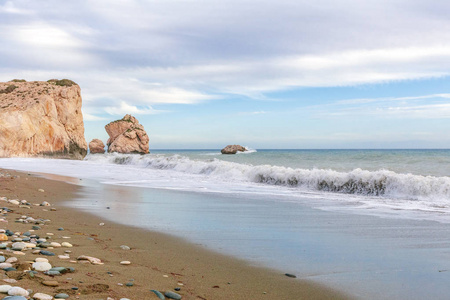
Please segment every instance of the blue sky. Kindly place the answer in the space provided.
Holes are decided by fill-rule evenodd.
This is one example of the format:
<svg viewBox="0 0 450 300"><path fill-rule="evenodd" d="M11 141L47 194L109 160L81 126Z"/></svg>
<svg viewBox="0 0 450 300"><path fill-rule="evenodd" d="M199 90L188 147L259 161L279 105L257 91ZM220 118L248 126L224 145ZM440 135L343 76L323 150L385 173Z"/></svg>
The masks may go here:
<svg viewBox="0 0 450 300"><path fill-rule="evenodd" d="M179 148L220 148L233 142L257 148L450 148L450 2L413 0L339 1L332 0L314 1L291 0L227 1L172 1L66 1L0 0L0 81L15 79L46 80L53 78L69 78L81 85L86 139L100 138L106 142L107 138L104 125L129 113L138 118L150 135L150 149Z"/></svg>

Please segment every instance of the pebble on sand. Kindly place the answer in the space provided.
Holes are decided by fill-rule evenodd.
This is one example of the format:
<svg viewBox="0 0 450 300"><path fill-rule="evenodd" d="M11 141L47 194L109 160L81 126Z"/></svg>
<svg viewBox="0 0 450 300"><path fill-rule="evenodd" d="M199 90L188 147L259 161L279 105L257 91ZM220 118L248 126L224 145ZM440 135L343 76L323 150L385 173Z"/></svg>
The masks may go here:
<svg viewBox="0 0 450 300"><path fill-rule="evenodd" d="M129 261L121 261L120 264L123 265L129 265L132 263Z"/></svg>
<svg viewBox="0 0 450 300"><path fill-rule="evenodd" d="M53 298L53 296L47 294L41 293L35 293L33 296L34 299L39 300L52 300Z"/></svg>
<svg viewBox="0 0 450 300"><path fill-rule="evenodd" d="M167 291L163 294L168 298L178 300L182 299L181 295L178 294L174 292L170 291Z"/></svg>
<svg viewBox="0 0 450 300"><path fill-rule="evenodd" d="M8 291L8 295L13 296L20 296L27 297L29 294L30 293L26 290L20 287L13 287Z"/></svg>

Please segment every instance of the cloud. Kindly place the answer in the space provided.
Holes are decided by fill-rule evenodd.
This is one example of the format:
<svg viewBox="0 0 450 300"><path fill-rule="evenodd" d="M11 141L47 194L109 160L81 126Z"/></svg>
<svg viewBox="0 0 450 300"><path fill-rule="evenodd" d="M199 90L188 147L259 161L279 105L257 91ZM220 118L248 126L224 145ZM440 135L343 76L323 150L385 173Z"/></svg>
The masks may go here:
<svg viewBox="0 0 450 300"><path fill-rule="evenodd" d="M139 107L127 104L125 101L122 101L119 106L113 106L105 107L104 111L109 114L112 115L123 115L127 114L144 115L161 113L163 111L159 111L147 106L148 107L144 107L140 108Z"/></svg>

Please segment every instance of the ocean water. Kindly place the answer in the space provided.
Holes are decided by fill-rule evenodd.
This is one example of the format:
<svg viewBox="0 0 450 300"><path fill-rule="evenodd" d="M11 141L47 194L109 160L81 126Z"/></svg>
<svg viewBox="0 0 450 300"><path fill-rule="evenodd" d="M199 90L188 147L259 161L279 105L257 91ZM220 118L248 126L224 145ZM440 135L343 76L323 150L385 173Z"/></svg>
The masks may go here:
<svg viewBox="0 0 450 300"><path fill-rule="evenodd" d="M172 234L215 251L245 259L250 263L296 274L301 278L310 279L340 289L362 299L447 299L450 292L450 200L450 150L252 150L245 154L223 155L217 150L160 150L148 155L124 155L118 154L88 155L84 161L20 158L0 159L0 167L33 172L63 175L79 178L83 188L79 199L69 205L98 215L100 220L110 220Z"/></svg>

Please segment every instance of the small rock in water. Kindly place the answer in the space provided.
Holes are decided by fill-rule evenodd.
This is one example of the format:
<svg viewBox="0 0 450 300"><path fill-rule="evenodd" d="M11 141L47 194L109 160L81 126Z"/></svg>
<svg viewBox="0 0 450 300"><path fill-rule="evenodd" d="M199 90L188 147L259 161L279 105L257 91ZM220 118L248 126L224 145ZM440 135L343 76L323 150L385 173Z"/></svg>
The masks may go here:
<svg viewBox="0 0 450 300"><path fill-rule="evenodd" d="M171 299L179 300L182 299L181 295L178 294L174 292L170 291L167 291L163 294L167 297Z"/></svg>
<svg viewBox="0 0 450 300"><path fill-rule="evenodd" d="M297 276L293 274L287 273L285 273L285 276L292 278L297 278Z"/></svg>
<svg viewBox="0 0 450 300"><path fill-rule="evenodd" d="M160 299L163 300L165 299L164 295L160 292L156 290L149 290L152 292Z"/></svg>

